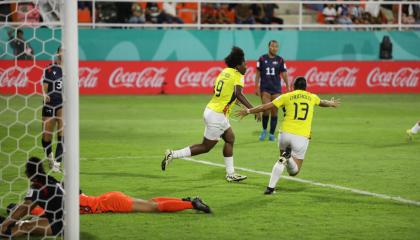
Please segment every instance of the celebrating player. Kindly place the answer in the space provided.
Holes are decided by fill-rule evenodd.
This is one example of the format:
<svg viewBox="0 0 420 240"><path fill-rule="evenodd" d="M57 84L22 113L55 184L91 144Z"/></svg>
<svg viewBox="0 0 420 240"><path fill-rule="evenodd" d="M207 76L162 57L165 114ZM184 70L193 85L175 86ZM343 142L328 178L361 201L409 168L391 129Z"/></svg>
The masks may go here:
<svg viewBox="0 0 420 240"><path fill-rule="evenodd" d="M204 121L206 126L202 143L189 146L179 150L167 150L161 165L162 170L165 170L169 163L175 158L180 158L187 157L209 152L217 143L221 137L225 141L223 153L226 169L226 180L230 182L235 181L241 181L247 178L234 172L234 167L233 154L234 134L229 122L229 116L232 108L237 100L247 107L252 109L252 106L242 92L244 84L243 77L246 71L246 67L243 50L237 47L233 47L229 55L224 59L227 66L219 75L216 80L214 86L214 94L204 111ZM256 114L258 121L260 117L259 114Z"/></svg>
<svg viewBox="0 0 420 240"><path fill-rule="evenodd" d="M255 90L256 95L260 96L263 104L269 103L281 95L281 83L280 74L286 86L286 90L290 92L286 65L283 58L277 55L279 45L276 40L271 40L268 45L268 53L261 56L257 62L257 68L255 80L256 85ZM262 118L262 131L259 137L259 141L264 141L267 134L267 129L269 118L270 120L270 124L269 141L275 141L275 137L274 135L277 124L278 107L274 107L264 112Z"/></svg>
<svg viewBox="0 0 420 240"><path fill-rule="evenodd" d="M62 104L62 70L61 66L62 62L62 54L61 47L58 47L56 61L48 66L44 71L43 80L43 107L42 111L43 127L42 144L51 169L55 172L59 172L62 160L63 148L63 128L62 111L63 113ZM52 150L52 135L57 124L57 143L55 155L55 159Z"/></svg>
<svg viewBox="0 0 420 240"><path fill-rule="evenodd" d="M244 117L249 114L253 114L269 110L275 107L284 107L286 111L279 136L280 159L274 164L268 186L264 194L272 194L286 164L289 175L296 176L299 172L302 166L304 158L309 142L312 121L315 105L322 107L339 107L340 101L333 98L330 101L326 100L322 100L316 95L306 91L306 79L303 77L298 77L294 82L294 91L282 95L271 102L249 109L245 108L236 113L239 117Z"/></svg>

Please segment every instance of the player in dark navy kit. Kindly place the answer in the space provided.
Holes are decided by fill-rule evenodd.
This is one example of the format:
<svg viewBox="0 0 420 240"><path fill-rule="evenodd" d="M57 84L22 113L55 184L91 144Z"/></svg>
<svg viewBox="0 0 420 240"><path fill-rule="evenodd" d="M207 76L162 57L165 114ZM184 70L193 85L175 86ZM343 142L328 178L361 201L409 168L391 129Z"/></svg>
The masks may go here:
<svg viewBox="0 0 420 240"><path fill-rule="evenodd" d="M42 82L43 94L43 110L42 108L43 126L42 145L49 162L50 168L55 172L60 172L60 166L62 161L63 149L63 126L62 111L63 113L62 104L62 89L63 87L61 62L62 64L62 52L60 46L57 51L56 61L45 68ZM57 127L57 144L55 154L55 159L52 150L52 138L56 125Z"/></svg>
<svg viewBox="0 0 420 240"><path fill-rule="evenodd" d="M280 96L281 92L281 77L285 83L287 92L290 90L287 74L287 70L285 62L283 58L277 55L279 45L276 40L271 40L268 45L269 50L267 54L262 55L257 62L257 68L255 81L256 85L255 91L256 95L260 96L263 104L268 103ZM273 108L263 113L262 122L262 127L263 129L259 137L259 141L264 141L267 135L267 129L269 118L270 120L270 128L269 141L275 141L275 137L274 135L277 124L277 118L278 108Z"/></svg>
<svg viewBox="0 0 420 240"><path fill-rule="evenodd" d="M25 235L36 236L57 236L61 234L63 229L63 208L64 192L60 183L53 177L46 174L40 159L35 157L30 157L26 164L26 175L30 181L31 185L23 202L13 209L10 213L8 217L4 219L0 226L0 237L16 237ZM23 220L29 216L31 211L38 206L44 209L43 214L37 218L29 220Z"/></svg>

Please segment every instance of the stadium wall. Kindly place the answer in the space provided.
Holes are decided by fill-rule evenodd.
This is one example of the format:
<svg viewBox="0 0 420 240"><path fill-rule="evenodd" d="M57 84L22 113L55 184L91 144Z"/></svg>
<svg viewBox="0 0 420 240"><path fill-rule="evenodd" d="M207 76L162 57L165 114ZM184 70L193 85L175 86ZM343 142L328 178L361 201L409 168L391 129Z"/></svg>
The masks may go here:
<svg viewBox="0 0 420 240"><path fill-rule="evenodd" d="M244 49L248 60L256 59L267 50L268 40L275 39L280 42L280 54L287 60L307 60L344 61L348 60L361 61L367 61L378 60L379 45L384 35L389 35L393 43L393 54L394 60L409 60L420 61L420 31L306 31L220 30L172 30L116 29L81 29L79 32L80 60L95 61L139 61L213 61L222 60L229 51L231 46L236 45ZM54 53L58 45L61 34L59 29L52 30L47 28L31 29L27 28L23 30L25 37L33 48L38 60L48 60L48 55L43 53ZM0 32L0 59L13 59L11 47L7 45L8 35L4 27Z"/></svg>

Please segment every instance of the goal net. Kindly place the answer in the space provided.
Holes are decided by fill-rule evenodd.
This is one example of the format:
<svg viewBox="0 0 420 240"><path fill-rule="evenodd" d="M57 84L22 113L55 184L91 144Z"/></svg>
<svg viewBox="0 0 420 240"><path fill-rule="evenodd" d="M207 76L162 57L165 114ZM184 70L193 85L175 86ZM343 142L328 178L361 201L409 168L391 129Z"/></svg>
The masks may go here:
<svg viewBox="0 0 420 240"><path fill-rule="evenodd" d="M52 239L63 237L65 232L72 232L76 237L71 239L78 239L78 214L73 214L73 230L66 221L69 210L67 206L74 208L75 203L65 202L69 193L63 186L68 174L71 169L67 165L64 129L66 124L65 110L69 97L63 89L69 86L65 84L71 70L62 60L66 59L68 45L61 42L66 29L69 25L65 24L65 8L64 1L35 0L31 1L20 0L10 1L0 1L0 216L1 228L0 239L21 236L21 239L32 239L36 236L40 239ZM71 174L78 189L78 165L75 174ZM73 14L73 18L78 16Z"/></svg>

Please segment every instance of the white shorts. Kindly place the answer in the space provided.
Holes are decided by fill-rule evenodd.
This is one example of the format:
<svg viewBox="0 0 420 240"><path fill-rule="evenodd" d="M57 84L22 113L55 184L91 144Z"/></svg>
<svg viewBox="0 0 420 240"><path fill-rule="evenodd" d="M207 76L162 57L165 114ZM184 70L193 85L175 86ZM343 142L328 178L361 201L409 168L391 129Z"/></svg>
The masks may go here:
<svg viewBox="0 0 420 240"><path fill-rule="evenodd" d="M289 133L285 132L280 132L278 136L278 140L279 148L284 151L287 147L291 147L292 151L291 154L294 158L303 160L309 144L309 139L306 137Z"/></svg>
<svg viewBox="0 0 420 240"><path fill-rule="evenodd" d="M223 113L219 113L212 110L208 108L206 108L204 112L204 118L205 126L204 137L210 140L219 140L221 136L226 130L230 128L230 124L228 119Z"/></svg>

